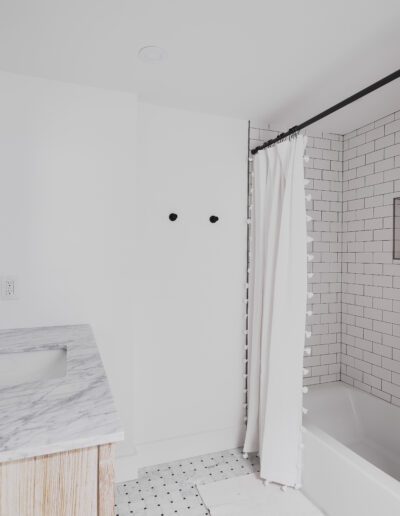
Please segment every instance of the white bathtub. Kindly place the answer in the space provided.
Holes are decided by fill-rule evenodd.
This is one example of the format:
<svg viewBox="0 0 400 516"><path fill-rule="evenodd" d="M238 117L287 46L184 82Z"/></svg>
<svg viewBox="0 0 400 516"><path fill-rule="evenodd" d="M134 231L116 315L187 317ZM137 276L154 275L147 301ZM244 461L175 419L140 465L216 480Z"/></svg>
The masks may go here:
<svg viewBox="0 0 400 516"><path fill-rule="evenodd" d="M353 388L341 382L335 382L311 387L308 394L304 397L304 405L310 410L304 420L304 454L303 491L313 502L329 516L400 516L400 409L367 393Z"/></svg>

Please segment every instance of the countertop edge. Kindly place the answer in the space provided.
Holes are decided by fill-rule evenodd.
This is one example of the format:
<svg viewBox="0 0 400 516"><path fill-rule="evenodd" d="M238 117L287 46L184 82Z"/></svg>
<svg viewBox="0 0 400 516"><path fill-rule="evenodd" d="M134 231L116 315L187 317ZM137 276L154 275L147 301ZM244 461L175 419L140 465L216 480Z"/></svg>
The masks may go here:
<svg viewBox="0 0 400 516"><path fill-rule="evenodd" d="M108 444L115 444L124 440L124 431L120 431L104 436L91 436L90 438L73 440L66 443L60 443L38 446L31 450L27 449L20 449L17 451L13 450L8 453L4 451L0 453L0 464L30 459L35 457L39 457L81 449Z"/></svg>

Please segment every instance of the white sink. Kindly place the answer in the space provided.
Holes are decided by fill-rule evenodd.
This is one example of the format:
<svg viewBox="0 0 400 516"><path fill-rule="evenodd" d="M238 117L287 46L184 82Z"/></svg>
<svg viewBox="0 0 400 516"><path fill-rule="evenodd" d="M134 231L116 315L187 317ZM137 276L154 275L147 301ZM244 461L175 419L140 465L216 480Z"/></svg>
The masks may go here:
<svg viewBox="0 0 400 516"><path fill-rule="evenodd" d="M44 381L62 377L66 375L67 365L67 350L63 348L33 351L9 353L0 353L0 387L13 386L35 381Z"/></svg>

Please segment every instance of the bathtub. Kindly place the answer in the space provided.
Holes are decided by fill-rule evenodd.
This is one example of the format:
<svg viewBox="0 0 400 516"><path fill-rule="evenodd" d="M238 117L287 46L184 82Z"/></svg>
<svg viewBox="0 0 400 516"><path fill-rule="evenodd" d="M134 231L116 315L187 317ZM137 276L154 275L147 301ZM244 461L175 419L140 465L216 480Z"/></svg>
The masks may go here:
<svg viewBox="0 0 400 516"><path fill-rule="evenodd" d="M304 436L304 446L303 491L320 509L330 516L400 516L400 409L376 397L340 382L326 384L310 387L309 392L304 398L304 406L310 410L304 418L303 430Z"/></svg>

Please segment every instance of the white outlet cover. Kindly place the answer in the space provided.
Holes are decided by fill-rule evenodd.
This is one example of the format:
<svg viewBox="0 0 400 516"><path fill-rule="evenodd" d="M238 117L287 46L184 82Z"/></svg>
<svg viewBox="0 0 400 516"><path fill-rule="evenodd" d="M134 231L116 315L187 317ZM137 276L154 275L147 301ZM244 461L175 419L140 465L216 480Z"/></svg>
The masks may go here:
<svg viewBox="0 0 400 516"><path fill-rule="evenodd" d="M1 300L14 300L18 299L18 286L17 277L14 275L10 275L1 277Z"/></svg>

